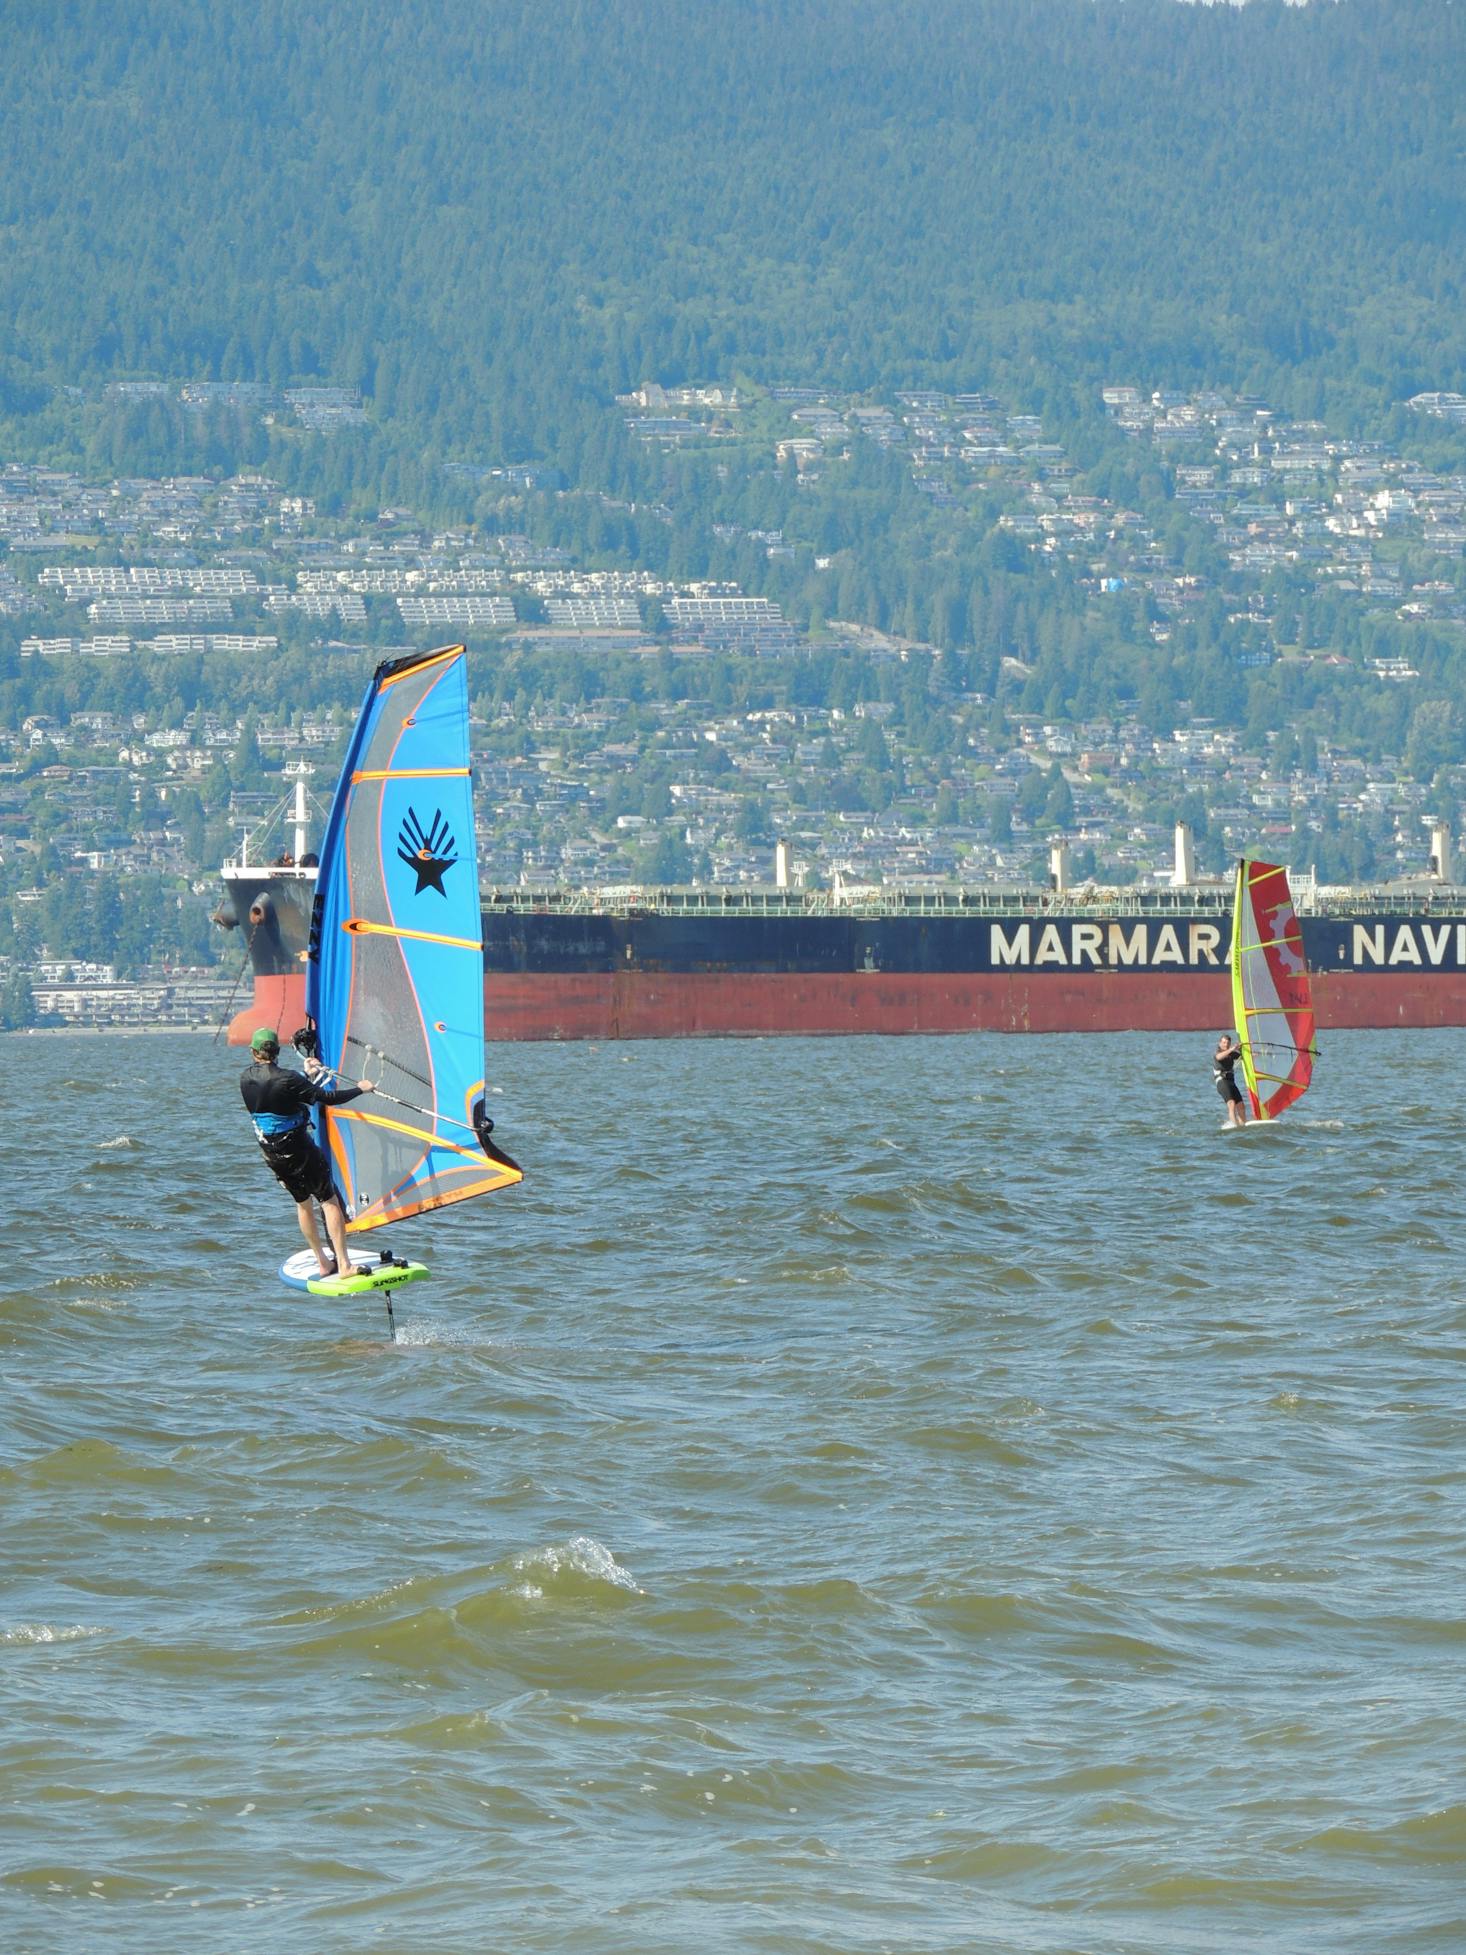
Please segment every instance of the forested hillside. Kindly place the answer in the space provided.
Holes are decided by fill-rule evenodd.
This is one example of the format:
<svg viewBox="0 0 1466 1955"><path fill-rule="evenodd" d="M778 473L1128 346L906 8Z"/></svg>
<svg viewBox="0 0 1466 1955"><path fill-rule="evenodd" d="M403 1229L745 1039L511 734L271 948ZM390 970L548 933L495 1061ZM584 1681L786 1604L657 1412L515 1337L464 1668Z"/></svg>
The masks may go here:
<svg viewBox="0 0 1466 1955"><path fill-rule="evenodd" d="M329 380L363 388L380 434L354 456L364 486L390 494L394 461L428 452L553 460L576 482L594 473L604 400L635 382L732 374L843 387L986 385L1066 422L1119 367L1164 384L1227 383L1357 431L1417 390L1459 383L1466 360L1464 10L1437 0L1347 0L1341 5L1182 6L1161 0L734 0L712 9L693 0L405 0L391 8L270 0L244 9L182 0L77 0L67 7L10 9L0 83L0 433L12 448L62 415L60 389L123 375Z"/></svg>
<svg viewBox="0 0 1466 1955"><path fill-rule="evenodd" d="M1327 874L1367 877L1414 865L1423 814L1460 812L1466 677L1466 7L1439 0L1200 6L1141 0L402 0L396 5L80 0L8 11L0 75L0 728L7 732L6 880L35 900L23 949L84 949L106 933L50 914L42 887L157 829L150 874L202 868L279 772L230 715L255 705L275 729L354 695L357 663L436 628L410 587L460 603L451 630L492 638L496 764L530 766L531 726L574 747L611 713L609 754L556 786L570 816L527 820L502 873L747 875L772 826L866 814L922 830L932 873L1041 873L1045 842L1089 823L1079 855L1107 874L1142 875L1170 815L1185 811L1216 861L1264 815ZM692 765L694 707L824 716L763 792L735 797L698 840L656 834ZM553 610L614 586L661 659L580 650ZM710 584L780 608L773 641L756 646L682 629L675 607ZM932 695L883 697L885 659L924 645ZM197 582L166 595L76 581L101 567ZM652 823L641 855L584 836L592 819ZM194 773L137 754L190 723ZM1163 763L1174 732L1213 755L1177 784ZM1040 774L1014 727L1058 729ZM865 705L894 716L849 733Z"/></svg>

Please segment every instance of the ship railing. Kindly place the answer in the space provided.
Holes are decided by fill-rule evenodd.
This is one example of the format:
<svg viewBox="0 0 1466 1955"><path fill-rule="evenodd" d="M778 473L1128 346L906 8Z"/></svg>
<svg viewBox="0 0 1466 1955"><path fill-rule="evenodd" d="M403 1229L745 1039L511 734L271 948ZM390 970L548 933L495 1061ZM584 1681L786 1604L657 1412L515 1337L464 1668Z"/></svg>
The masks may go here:
<svg viewBox="0 0 1466 1955"><path fill-rule="evenodd" d="M1404 916L1427 915L1435 911L1456 918L1466 907L1466 889L1459 885L1423 882L1409 887L1368 887L1323 885L1294 899L1300 915L1338 917L1361 916Z"/></svg>
<svg viewBox="0 0 1466 1955"><path fill-rule="evenodd" d="M1231 887L1121 888L1080 885L1061 894L1035 887L955 885L943 890L876 887L859 890L785 890L767 886L709 888L624 885L611 887L533 889L487 886L481 892L485 910L520 914L527 910L572 915L621 915L638 912L687 917L785 917L926 918L1078 916L1098 912L1108 916L1182 917L1231 912Z"/></svg>
<svg viewBox="0 0 1466 1955"><path fill-rule="evenodd" d="M227 880L274 878L313 881L319 872L315 864L302 866L293 862L287 863L256 857L247 851L245 860L234 859L226 860L221 866L220 873Z"/></svg>

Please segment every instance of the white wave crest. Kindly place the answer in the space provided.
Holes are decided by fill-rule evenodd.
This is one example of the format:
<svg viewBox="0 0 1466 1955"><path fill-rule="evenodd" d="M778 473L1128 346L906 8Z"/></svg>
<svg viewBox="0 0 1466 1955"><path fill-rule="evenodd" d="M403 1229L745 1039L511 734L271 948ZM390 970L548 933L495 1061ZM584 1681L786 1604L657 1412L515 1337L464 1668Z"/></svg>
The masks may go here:
<svg viewBox="0 0 1466 1955"><path fill-rule="evenodd" d="M0 1647L64 1643L101 1635L105 1632L101 1628L79 1625L59 1626L42 1624L20 1624L0 1632Z"/></svg>
<svg viewBox="0 0 1466 1955"><path fill-rule="evenodd" d="M515 1557L512 1566L515 1573L551 1578L566 1572L602 1582L635 1594L644 1593L630 1574L616 1560L610 1550L588 1536L576 1536L559 1546L551 1545Z"/></svg>

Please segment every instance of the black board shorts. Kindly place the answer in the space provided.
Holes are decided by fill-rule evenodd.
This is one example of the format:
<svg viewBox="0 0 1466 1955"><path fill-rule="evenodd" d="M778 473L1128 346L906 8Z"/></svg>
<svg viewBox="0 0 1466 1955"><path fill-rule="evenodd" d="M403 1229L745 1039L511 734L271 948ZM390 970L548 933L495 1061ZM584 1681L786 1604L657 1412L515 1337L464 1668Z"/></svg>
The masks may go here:
<svg viewBox="0 0 1466 1955"><path fill-rule="evenodd" d="M1234 1078L1229 1076L1218 1079L1216 1090L1225 1103L1242 1103L1243 1095Z"/></svg>
<svg viewBox="0 0 1466 1955"><path fill-rule="evenodd" d="M322 1152L305 1130L301 1130L260 1143L263 1156L275 1176L297 1203L313 1199L323 1203L337 1198L330 1166Z"/></svg>

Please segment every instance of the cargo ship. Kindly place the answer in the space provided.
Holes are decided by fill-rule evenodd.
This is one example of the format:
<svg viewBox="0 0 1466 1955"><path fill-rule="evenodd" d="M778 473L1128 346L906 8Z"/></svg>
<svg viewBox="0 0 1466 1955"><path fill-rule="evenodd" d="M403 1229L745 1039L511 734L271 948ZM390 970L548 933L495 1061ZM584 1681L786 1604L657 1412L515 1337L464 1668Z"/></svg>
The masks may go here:
<svg viewBox="0 0 1466 1955"><path fill-rule="evenodd" d="M1188 832L1177 830L1176 867L1170 884L1122 889L1068 884L1063 850L1055 850L1047 888L790 888L783 849L769 887L481 891L487 1036L502 1040L606 1040L692 1036L1210 1030L1228 1026L1232 882L1195 877ZM1450 881L1449 837L1436 829L1430 875L1370 890L1322 887L1295 875L1294 891L1321 1029L1466 1026L1466 889ZM243 1043L260 1023L288 1033L301 1022L315 870L305 847L303 790L297 785L295 849L264 865L241 858L223 867L225 894L213 920L242 941L253 978L253 998L229 1025L230 1042Z"/></svg>

